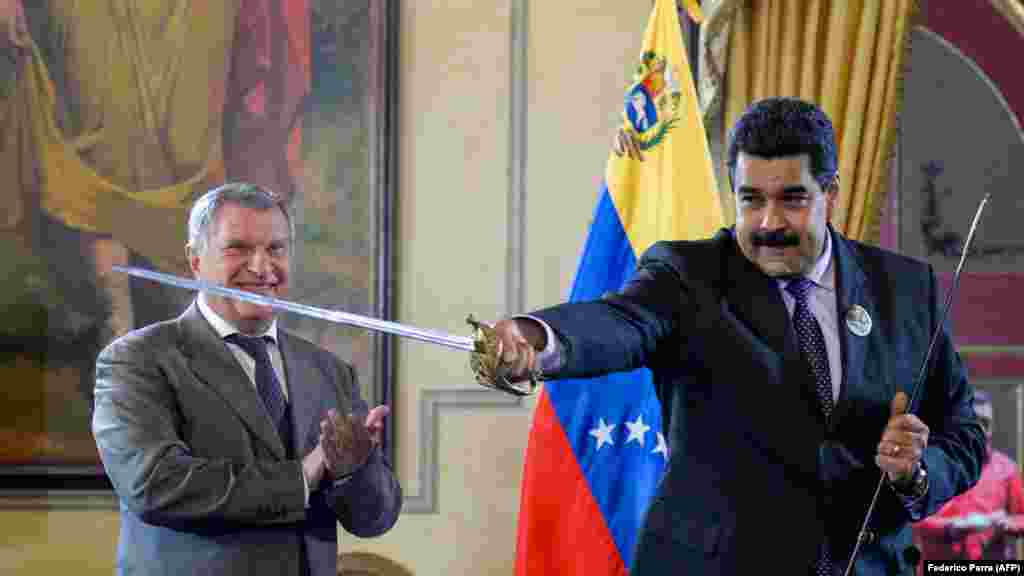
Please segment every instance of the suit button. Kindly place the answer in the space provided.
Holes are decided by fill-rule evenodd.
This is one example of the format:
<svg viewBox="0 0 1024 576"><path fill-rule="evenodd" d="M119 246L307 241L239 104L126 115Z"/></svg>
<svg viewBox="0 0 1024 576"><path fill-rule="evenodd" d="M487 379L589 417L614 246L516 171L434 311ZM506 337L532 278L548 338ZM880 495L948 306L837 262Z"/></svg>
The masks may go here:
<svg viewBox="0 0 1024 576"><path fill-rule="evenodd" d="M874 543L876 540L876 535L873 531L869 530L865 530L861 536L861 545L868 545Z"/></svg>

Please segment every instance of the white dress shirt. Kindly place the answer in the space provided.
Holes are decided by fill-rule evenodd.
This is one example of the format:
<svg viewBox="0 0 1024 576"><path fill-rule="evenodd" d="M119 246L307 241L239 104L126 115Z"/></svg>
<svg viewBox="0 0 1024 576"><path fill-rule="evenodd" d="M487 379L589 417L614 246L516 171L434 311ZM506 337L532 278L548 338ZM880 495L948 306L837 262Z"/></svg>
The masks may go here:
<svg viewBox="0 0 1024 576"><path fill-rule="evenodd" d="M242 334L249 337L264 336L269 336L273 342L268 343L267 347L271 363L286 401L289 399L288 390L280 352L277 344L278 338L276 317L267 330L262 334ZM201 294L198 298L198 307L203 316L211 325L222 340L231 334L240 333L237 329L211 309L207 303L205 294ZM242 348L236 344L225 341L229 348L248 376L251 383L256 389L255 372L255 360Z"/></svg>

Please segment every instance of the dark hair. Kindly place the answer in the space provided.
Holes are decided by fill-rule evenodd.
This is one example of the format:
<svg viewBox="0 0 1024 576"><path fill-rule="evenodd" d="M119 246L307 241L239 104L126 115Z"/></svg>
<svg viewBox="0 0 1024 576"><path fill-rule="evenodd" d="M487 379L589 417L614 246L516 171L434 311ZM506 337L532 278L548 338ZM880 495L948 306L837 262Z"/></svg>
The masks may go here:
<svg viewBox="0 0 1024 576"><path fill-rule="evenodd" d="M795 98L775 97L754 102L741 116L730 131L728 142L727 161L730 182L735 188L735 170L738 156L740 152L765 158L774 158L809 154L811 175L825 191L833 184L837 171L837 159L833 126L827 115L815 105Z"/></svg>

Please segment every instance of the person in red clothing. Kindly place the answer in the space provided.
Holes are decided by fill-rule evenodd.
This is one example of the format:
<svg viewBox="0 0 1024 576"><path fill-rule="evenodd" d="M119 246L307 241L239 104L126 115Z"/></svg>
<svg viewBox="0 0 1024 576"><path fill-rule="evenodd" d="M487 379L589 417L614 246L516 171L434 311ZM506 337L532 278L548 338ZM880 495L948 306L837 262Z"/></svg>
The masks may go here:
<svg viewBox="0 0 1024 576"><path fill-rule="evenodd" d="M977 559L1003 560L1016 558L1015 539L1024 534L1024 487L1018 465L1005 454L992 448L993 413L991 398L988 393L978 390L975 395L974 407L979 421L985 431L988 443L987 457L977 484L969 490L950 500L933 515L913 525L914 537L921 549L923 560Z"/></svg>

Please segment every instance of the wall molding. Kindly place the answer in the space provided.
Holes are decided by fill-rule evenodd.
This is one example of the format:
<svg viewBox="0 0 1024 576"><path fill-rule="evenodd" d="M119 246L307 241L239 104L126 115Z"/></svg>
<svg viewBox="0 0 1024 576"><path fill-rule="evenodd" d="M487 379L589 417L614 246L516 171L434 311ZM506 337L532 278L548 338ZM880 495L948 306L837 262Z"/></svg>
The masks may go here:
<svg viewBox="0 0 1024 576"><path fill-rule="evenodd" d="M956 347L961 356L977 356L981 357L988 356L1024 356L1024 345L961 345Z"/></svg>
<svg viewBox="0 0 1024 576"><path fill-rule="evenodd" d="M507 241L506 264L506 313L520 312L525 305L526 215L527 108L528 104L528 0L511 0L509 85L510 89L509 128L508 188L506 233Z"/></svg>
<svg viewBox="0 0 1024 576"><path fill-rule="evenodd" d="M440 467L440 423L442 408L447 412L505 409L521 410L521 400L517 397L485 389L459 389L430 389L420 392L418 448L420 454L417 475L420 481L419 493L405 497L402 514L434 514L440 511L439 499Z"/></svg>
<svg viewBox="0 0 1024 576"><path fill-rule="evenodd" d="M115 511L119 509L117 498L112 490L83 490L79 491L0 491L0 510L82 510Z"/></svg>

